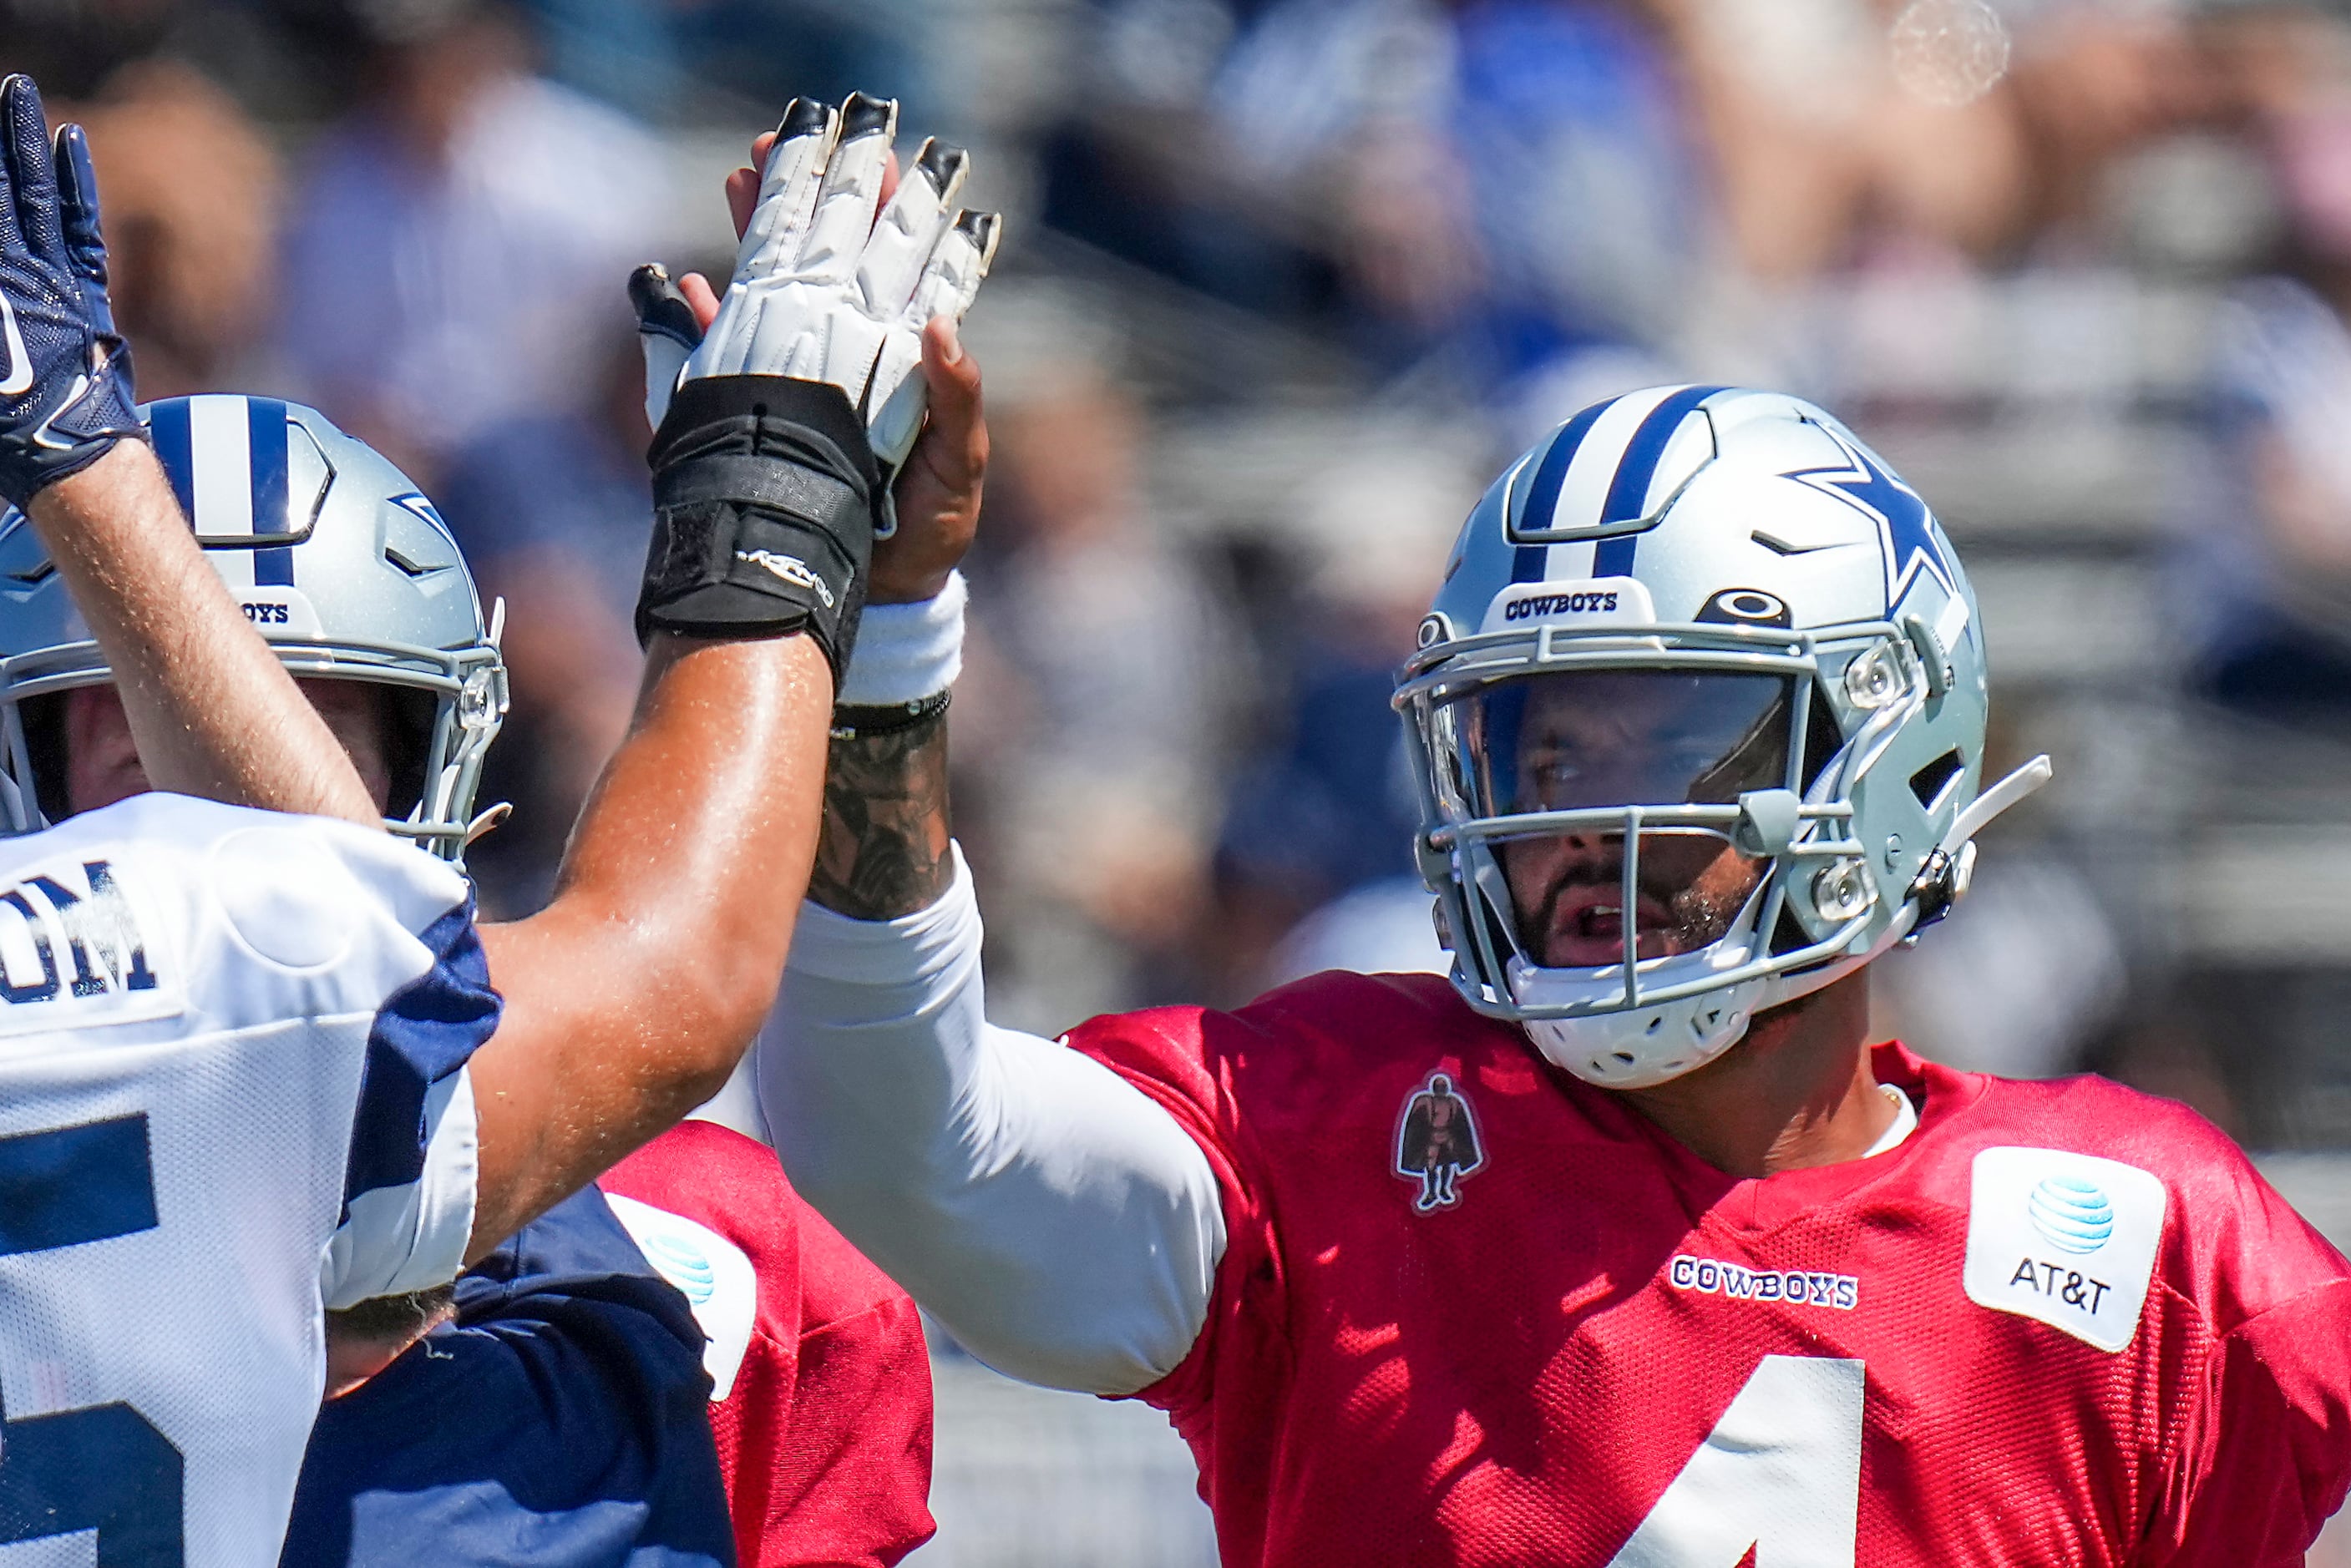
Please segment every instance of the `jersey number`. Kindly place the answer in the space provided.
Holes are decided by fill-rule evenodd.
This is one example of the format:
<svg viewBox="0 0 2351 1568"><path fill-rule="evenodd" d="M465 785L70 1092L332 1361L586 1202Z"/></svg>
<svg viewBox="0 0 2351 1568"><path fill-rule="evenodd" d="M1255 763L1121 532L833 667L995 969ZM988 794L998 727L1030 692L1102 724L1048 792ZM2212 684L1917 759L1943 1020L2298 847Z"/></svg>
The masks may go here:
<svg viewBox="0 0 2351 1568"><path fill-rule="evenodd" d="M183 1456L168 1438L130 1404L113 1403L9 1421L0 1403L0 1545L94 1531L97 1568L179 1568L183 1562ZM147 1119L137 1115L67 1128L0 1137L0 1256L86 1244L152 1229L157 1223Z"/></svg>
<svg viewBox="0 0 2351 1568"><path fill-rule="evenodd" d="M1739 1568L1751 1551L1760 1568L1855 1568L1864 1411L1864 1362L1856 1360L1769 1355L1761 1363L1628 1542L1611 1561L1610 1568Z"/></svg>

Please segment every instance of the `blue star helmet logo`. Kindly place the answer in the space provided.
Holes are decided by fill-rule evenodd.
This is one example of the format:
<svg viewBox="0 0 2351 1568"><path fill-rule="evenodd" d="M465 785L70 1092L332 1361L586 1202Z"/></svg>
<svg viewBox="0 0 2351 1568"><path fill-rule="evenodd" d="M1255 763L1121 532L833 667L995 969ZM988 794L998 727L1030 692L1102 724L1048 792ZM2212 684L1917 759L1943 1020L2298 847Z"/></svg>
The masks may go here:
<svg viewBox="0 0 2351 1568"><path fill-rule="evenodd" d="M1923 566L1952 597L1958 597L1957 574L1939 531L1922 498L1860 447L1830 426L1814 425L1845 454L1846 463L1791 472L1782 474L1855 507L1877 524L1886 576L1886 603L1889 608L1899 603L1917 571Z"/></svg>

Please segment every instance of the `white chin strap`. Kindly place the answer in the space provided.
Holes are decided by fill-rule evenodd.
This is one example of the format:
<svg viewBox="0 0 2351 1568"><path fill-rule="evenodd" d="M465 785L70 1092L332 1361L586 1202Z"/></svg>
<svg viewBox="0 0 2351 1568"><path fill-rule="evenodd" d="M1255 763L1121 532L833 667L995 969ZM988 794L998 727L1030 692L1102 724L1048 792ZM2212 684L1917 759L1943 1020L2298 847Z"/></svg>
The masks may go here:
<svg viewBox="0 0 2351 1568"><path fill-rule="evenodd" d="M1889 950L1913 930L1919 911L1916 900L1908 898L1865 950L1797 972L1761 976L1671 1002L1562 1018L1525 1020L1523 1026L1543 1057L1595 1087L1645 1089L1680 1076L1718 1057L1744 1036L1756 1013L1798 1000L1841 980ZM1523 1009L1604 1001L1622 994L1622 969L1541 969L1513 955L1506 970L1512 1000ZM1957 817L1937 848L1960 864L1953 900L1964 894L1976 832L2051 780L2051 759L2037 756L1983 793ZM1743 966L1755 940L1752 934L1733 933L1701 952L1671 959L1644 974L1660 991L1700 966L1729 970Z"/></svg>

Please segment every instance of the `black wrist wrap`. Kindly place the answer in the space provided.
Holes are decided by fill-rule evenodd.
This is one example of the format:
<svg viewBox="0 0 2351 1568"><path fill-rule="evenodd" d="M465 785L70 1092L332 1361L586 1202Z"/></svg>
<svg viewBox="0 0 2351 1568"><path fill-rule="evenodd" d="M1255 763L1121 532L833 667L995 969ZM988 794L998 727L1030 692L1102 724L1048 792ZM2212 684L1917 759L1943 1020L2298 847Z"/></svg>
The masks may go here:
<svg viewBox="0 0 2351 1568"><path fill-rule="evenodd" d="M651 449L655 523L635 620L641 643L655 629L702 637L744 639L804 632L820 643L839 679L846 667L864 600L882 482L862 423L840 389L825 383L762 375L690 379L678 387Z"/></svg>

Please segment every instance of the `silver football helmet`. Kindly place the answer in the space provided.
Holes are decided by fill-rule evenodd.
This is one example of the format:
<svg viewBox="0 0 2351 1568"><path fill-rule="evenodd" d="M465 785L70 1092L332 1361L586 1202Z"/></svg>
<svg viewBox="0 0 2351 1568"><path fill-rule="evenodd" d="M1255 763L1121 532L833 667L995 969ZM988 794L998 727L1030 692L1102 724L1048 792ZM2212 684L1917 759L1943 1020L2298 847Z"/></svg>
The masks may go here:
<svg viewBox="0 0 2351 1568"><path fill-rule="evenodd" d="M308 407L255 396L205 395L157 401L141 408L158 455L208 557L287 668L298 676L375 682L394 689L393 789L387 826L453 861L493 815L473 815L483 758L507 711L507 688L496 618L486 626L474 582L448 527L417 487L383 457ZM0 817L8 832L34 831L64 815L62 737L55 705L39 700L111 679L103 658L26 519L11 508L0 519Z"/></svg>
<svg viewBox="0 0 2351 1568"><path fill-rule="evenodd" d="M1468 517L1397 691L1424 808L1419 853L1462 995L1481 1012L1521 1023L1545 1056L1590 1083L1621 1089L1664 1083L1716 1057L1741 1037L1757 1012L1819 990L1939 918L1966 890L1979 828L2050 776L2043 757L1980 797L1988 688L1980 615L1955 553L1924 502L1835 419L1793 397L1710 386L1635 391L1582 411L1508 469Z"/></svg>

